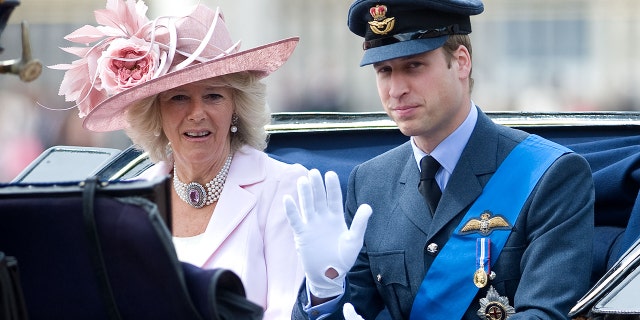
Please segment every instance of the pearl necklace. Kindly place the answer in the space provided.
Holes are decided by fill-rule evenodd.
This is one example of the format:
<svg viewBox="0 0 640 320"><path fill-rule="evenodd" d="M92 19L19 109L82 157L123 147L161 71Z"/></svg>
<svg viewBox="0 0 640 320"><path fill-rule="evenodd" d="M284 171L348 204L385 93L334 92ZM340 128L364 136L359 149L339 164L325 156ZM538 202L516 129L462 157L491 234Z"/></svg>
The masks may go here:
<svg viewBox="0 0 640 320"><path fill-rule="evenodd" d="M206 183L206 192L204 186L195 181L186 184L179 180L175 165L174 163L173 185L175 190L181 199L193 207L200 208L218 201L226 180L231 162L232 158L232 154L229 154L223 166L218 174L210 181Z"/></svg>

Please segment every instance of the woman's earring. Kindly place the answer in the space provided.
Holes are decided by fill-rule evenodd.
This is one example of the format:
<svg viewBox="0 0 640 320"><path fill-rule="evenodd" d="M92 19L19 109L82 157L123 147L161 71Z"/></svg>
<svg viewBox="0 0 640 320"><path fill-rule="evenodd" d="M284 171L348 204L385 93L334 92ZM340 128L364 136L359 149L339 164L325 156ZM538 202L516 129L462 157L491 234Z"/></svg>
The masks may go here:
<svg viewBox="0 0 640 320"><path fill-rule="evenodd" d="M232 117L231 125L230 130L230 132L235 133L239 130L238 129L237 124L239 119L238 115L234 113Z"/></svg>

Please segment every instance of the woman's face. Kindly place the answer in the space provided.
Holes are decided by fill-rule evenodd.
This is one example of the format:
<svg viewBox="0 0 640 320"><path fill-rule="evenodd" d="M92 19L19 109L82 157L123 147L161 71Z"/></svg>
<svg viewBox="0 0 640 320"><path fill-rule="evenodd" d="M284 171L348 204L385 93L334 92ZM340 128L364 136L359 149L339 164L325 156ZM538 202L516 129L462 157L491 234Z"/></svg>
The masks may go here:
<svg viewBox="0 0 640 320"><path fill-rule="evenodd" d="M158 96L163 130L172 146L174 160L179 163L189 163L193 165L201 164L205 166L210 166L214 163L224 160L230 149L230 132L231 120L234 110L233 89L218 81L209 79L185 85L163 92Z"/></svg>

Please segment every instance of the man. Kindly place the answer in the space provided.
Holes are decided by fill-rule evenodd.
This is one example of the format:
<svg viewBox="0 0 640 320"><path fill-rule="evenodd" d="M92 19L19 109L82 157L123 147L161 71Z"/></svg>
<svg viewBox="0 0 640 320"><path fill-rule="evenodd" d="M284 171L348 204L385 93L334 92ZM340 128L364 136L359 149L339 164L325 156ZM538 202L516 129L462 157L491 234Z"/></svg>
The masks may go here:
<svg viewBox="0 0 640 320"><path fill-rule="evenodd" d="M300 208L291 199L285 200L290 221L295 231L297 247L305 269L306 279L293 310L293 318L338 319L343 317L343 305L349 301L364 319L566 319L569 309L588 290L592 251L594 191L590 168L584 158L563 147L538 137L493 123L472 101L470 17L483 11L481 0L356 0L350 8L348 22L351 31L364 38L364 55L361 65L373 65L380 99L386 112L410 140L404 144L354 168L349 178L345 215L350 231L341 217L339 184L334 173L325 176L326 190L317 169L299 182ZM435 177L426 174L435 170Z"/></svg>

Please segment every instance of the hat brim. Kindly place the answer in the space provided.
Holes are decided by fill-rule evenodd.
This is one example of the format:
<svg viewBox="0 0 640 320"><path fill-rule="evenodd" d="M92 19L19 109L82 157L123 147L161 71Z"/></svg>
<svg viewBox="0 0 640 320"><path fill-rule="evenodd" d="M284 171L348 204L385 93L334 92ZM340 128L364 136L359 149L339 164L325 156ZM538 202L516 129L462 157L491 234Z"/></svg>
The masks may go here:
<svg viewBox="0 0 640 320"><path fill-rule="evenodd" d="M365 50L360 66L362 66L398 58L410 56L423 53L434 50L442 46L448 40L448 35L439 37L404 41L378 47L376 47Z"/></svg>
<svg viewBox="0 0 640 320"><path fill-rule="evenodd" d="M299 40L299 37L293 37L232 54L218 59L192 65L183 69L169 73L141 84L131 89L126 90L108 98L99 104L87 114L83 121L83 127L91 131L104 132L118 130L126 128L125 112L128 106L137 101L183 85L218 76L244 71L253 71L258 73L261 77L265 77L282 66L293 52Z"/></svg>

